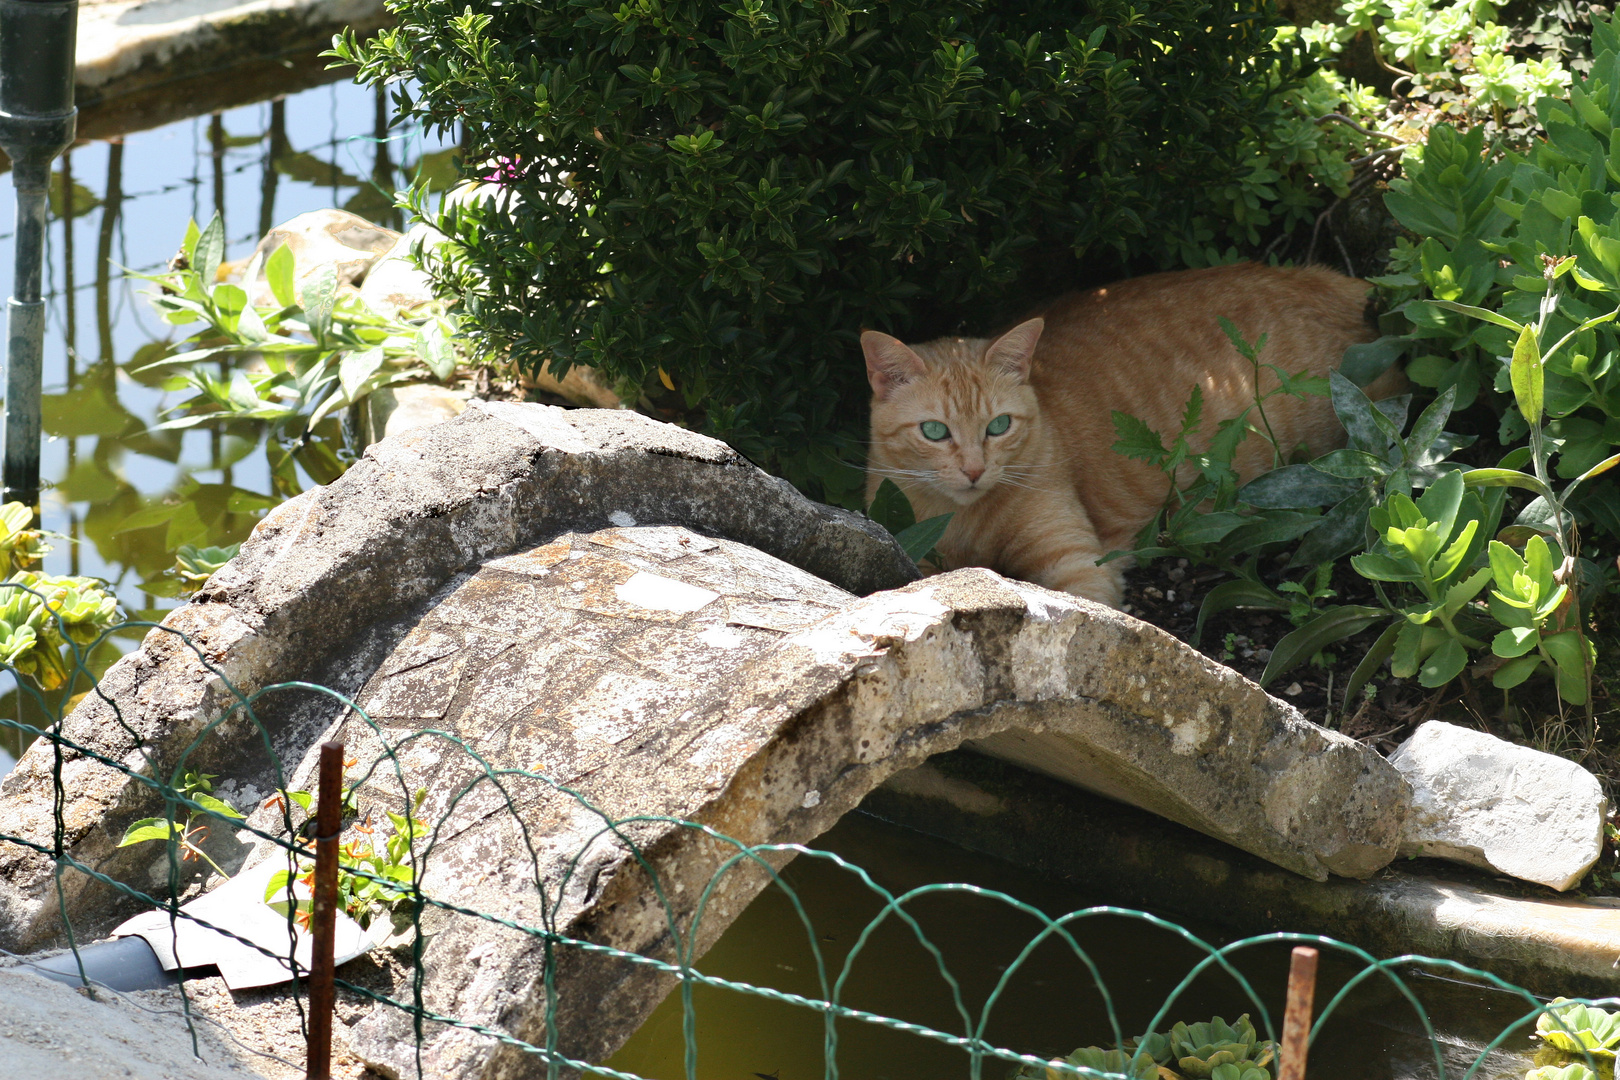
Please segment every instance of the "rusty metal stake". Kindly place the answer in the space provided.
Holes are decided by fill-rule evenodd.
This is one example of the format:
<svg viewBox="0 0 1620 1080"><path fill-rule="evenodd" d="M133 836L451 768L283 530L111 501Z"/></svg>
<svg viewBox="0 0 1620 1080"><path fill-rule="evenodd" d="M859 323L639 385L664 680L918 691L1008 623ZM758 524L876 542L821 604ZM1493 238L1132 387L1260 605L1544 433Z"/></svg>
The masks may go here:
<svg viewBox="0 0 1620 1080"><path fill-rule="evenodd" d="M1287 986L1287 995L1279 1058L1278 1080L1305 1080L1308 1045L1313 1013L1314 997L1319 950L1305 946L1293 948Z"/></svg>
<svg viewBox="0 0 1620 1080"><path fill-rule="evenodd" d="M330 1080L332 1027L335 1004L334 967L335 924L339 859L339 839L342 827L342 790L344 746L337 742L324 742L320 748L318 799L316 811L316 862L313 888L311 930L312 950L309 995L310 1010L306 1076L308 1080Z"/></svg>

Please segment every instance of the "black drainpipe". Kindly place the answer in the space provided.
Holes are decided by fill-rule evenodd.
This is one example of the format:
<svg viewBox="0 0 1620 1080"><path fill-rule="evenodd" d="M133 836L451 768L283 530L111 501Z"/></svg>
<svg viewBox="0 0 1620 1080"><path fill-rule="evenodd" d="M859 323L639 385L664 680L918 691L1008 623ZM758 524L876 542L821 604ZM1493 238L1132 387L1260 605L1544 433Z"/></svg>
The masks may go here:
<svg viewBox="0 0 1620 1080"><path fill-rule="evenodd" d="M37 508L39 495L42 363L45 310L41 295L47 198L51 161L73 143L76 127L74 85L77 0L0 0L0 146L11 159L17 211L15 278L7 313L7 347L3 461L0 465L0 498Z"/></svg>

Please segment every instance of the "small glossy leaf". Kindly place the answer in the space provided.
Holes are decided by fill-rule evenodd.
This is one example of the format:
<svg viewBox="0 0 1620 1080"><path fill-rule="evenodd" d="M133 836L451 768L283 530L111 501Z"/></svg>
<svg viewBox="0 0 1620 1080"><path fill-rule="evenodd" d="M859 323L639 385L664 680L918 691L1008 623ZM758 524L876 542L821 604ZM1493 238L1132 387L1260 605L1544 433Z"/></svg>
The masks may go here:
<svg viewBox="0 0 1620 1080"><path fill-rule="evenodd" d="M1448 538L1453 531L1465 486L1461 471L1454 470L1447 473L1429 487L1415 503L1419 511L1427 521L1438 524L1438 536L1443 539Z"/></svg>
<svg viewBox="0 0 1620 1080"><path fill-rule="evenodd" d="M1534 627L1512 627L1503 630L1496 635L1492 642L1492 651L1497 657L1512 658L1521 656L1538 646L1541 640L1539 632Z"/></svg>
<svg viewBox="0 0 1620 1080"><path fill-rule="evenodd" d="M1389 475L1392 469L1381 457L1365 451L1346 448L1330 452L1310 462L1308 467L1335 478L1346 479L1381 478Z"/></svg>
<svg viewBox="0 0 1620 1080"><path fill-rule="evenodd" d="M1550 489L1535 476L1515 469L1489 468L1468 469L1462 473L1465 484L1470 487L1481 486L1503 486L1518 487L1545 495L1550 494Z"/></svg>
<svg viewBox="0 0 1620 1080"><path fill-rule="evenodd" d="M1450 417L1456 396L1456 386L1447 387L1420 415L1406 440L1408 455L1416 459L1422 451L1429 449L1442 435L1445 423Z"/></svg>
<svg viewBox="0 0 1620 1080"><path fill-rule="evenodd" d="M1539 346L1534 328L1526 325L1521 330L1514 348L1510 369L1510 380L1520 412L1530 424L1540 424L1543 416L1545 376Z"/></svg>
<svg viewBox="0 0 1620 1080"><path fill-rule="evenodd" d="M265 277L275 300L282 308L292 307L297 302L295 290L295 258L289 246L283 242L267 259L264 266Z"/></svg>
<svg viewBox="0 0 1620 1080"><path fill-rule="evenodd" d="M1338 370L1357 386L1364 387L1375 380L1393 365L1405 351L1408 346L1407 338L1387 334L1372 342L1350 346L1346 351Z"/></svg>
<svg viewBox="0 0 1620 1080"><path fill-rule="evenodd" d="M868 516L894 535L915 524L914 513L909 501L899 487L892 480L886 479L881 482L867 511Z"/></svg>
<svg viewBox="0 0 1620 1080"><path fill-rule="evenodd" d="M896 540L914 562L920 563L934 548L945 533L953 514L947 513L926 519L902 530L895 535Z"/></svg>
<svg viewBox="0 0 1620 1080"><path fill-rule="evenodd" d="M1478 520L1469 520L1452 544L1432 560L1429 569L1431 577L1435 582L1443 582L1459 568L1474 538L1479 524Z"/></svg>
<svg viewBox="0 0 1620 1080"><path fill-rule="evenodd" d="M1444 300L1430 300L1425 302L1435 306L1467 315L1502 327L1516 332L1522 329L1521 325L1511 319L1496 312L1475 306Z"/></svg>
<svg viewBox="0 0 1620 1080"><path fill-rule="evenodd" d="M1265 473L1237 490L1237 501L1262 509L1293 509L1334 504L1361 491L1366 486L1356 481L1331 476L1307 463L1287 466Z"/></svg>
<svg viewBox="0 0 1620 1080"><path fill-rule="evenodd" d="M1521 684L1531 676L1542 663L1542 658L1538 652L1511 659L1496 670L1492 676L1492 685L1500 689L1510 689Z"/></svg>
<svg viewBox="0 0 1620 1080"><path fill-rule="evenodd" d="M383 349L378 348L344 353L339 365L339 380L344 394L350 402L357 400L362 394L362 385L379 371L384 361Z"/></svg>
<svg viewBox="0 0 1620 1080"><path fill-rule="evenodd" d="M1365 486L1330 509L1322 518L1318 525L1306 534L1290 560L1290 568L1315 565L1336 560L1363 548L1369 512L1376 498L1376 490Z"/></svg>
<svg viewBox="0 0 1620 1080"><path fill-rule="evenodd" d="M434 318L428 320L418 332L418 355L439 381L448 381L455 375L456 359L448 336L441 320Z"/></svg>
<svg viewBox="0 0 1620 1080"><path fill-rule="evenodd" d="M130 824L118 846L123 847L152 840L165 841L180 838L180 828L165 819L156 817L142 819Z"/></svg>
<svg viewBox="0 0 1620 1080"><path fill-rule="evenodd" d="M1352 566L1361 576L1371 580L1391 582L1417 582L1423 580L1422 571L1407 558L1397 558L1376 552L1369 552L1352 556L1351 561Z"/></svg>
<svg viewBox="0 0 1620 1080"><path fill-rule="evenodd" d="M1447 591L1441 607L1447 616L1454 616L1476 597L1492 579L1491 569L1482 567L1462 581L1454 583Z"/></svg>
<svg viewBox="0 0 1620 1080"><path fill-rule="evenodd" d="M317 342L324 344L330 332L338 285L335 269L329 264L324 264L304 283L301 300L306 322Z"/></svg>
<svg viewBox="0 0 1620 1080"><path fill-rule="evenodd" d="M1433 689L1446 685L1459 674L1467 662L1467 651L1456 638L1447 638L1429 657L1418 670L1419 681L1422 686Z"/></svg>
<svg viewBox="0 0 1620 1080"><path fill-rule="evenodd" d="M224 225L222 217L217 211L208 224L201 232L197 241L192 265L198 276L201 288L206 291L212 289L217 280L219 267L223 260L225 247Z"/></svg>

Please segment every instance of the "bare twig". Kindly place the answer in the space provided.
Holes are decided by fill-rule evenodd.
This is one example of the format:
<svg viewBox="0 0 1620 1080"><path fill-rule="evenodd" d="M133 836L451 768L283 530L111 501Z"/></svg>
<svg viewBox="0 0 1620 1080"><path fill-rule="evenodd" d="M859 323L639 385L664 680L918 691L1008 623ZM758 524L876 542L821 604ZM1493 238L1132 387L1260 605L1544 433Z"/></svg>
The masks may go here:
<svg viewBox="0 0 1620 1080"><path fill-rule="evenodd" d="M1349 163L1353 169L1380 159L1398 154L1405 150L1407 144L1403 143L1395 146L1386 147L1354 160Z"/></svg>
<svg viewBox="0 0 1620 1080"><path fill-rule="evenodd" d="M1340 113L1330 113L1317 119L1318 123L1333 121L1343 124L1368 137L1382 138L1395 142L1405 142L1398 136L1368 128Z"/></svg>
<svg viewBox="0 0 1620 1080"><path fill-rule="evenodd" d="M1416 73L1397 68L1384 59L1381 53L1375 47L1372 52L1376 63L1385 70L1402 78L1413 81L1417 78Z"/></svg>

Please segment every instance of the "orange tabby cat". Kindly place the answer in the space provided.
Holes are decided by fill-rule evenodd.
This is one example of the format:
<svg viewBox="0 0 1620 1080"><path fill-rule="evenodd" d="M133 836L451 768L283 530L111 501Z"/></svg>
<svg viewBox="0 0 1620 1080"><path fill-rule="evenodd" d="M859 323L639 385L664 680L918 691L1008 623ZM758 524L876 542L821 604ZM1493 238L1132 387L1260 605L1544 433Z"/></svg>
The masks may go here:
<svg viewBox="0 0 1620 1080"><path fill-rule="evenodd" d="M1125 549L1164 503L1167 482L1159 469L1113 452L1112 409L1134 415L1159 432L1176 432L1194 384L1203 390L1202 449L1220 421L1240 414L1255 398L1253 369L1226 338L1217 321L1223 315L1250 341L1268 335L1261 359L1286 371L1325 375L1339 364L1346 347L1376 336L1364 317L1367 283L1318 267L1290 269L1245 264L1141 277L1065 297L994 339L943 339L911 347L886 334L867 330L861 339L872 390L868 503L883 479L892 478L911 501L918 520L952 511L954 515L938 547L947 567L980 566L1117 607L1123 595L1122 559L1098 567L1098 557ZM1275 395L1265 403L1267 417L1285 453L1304 443L1313 457L1343 444L1344 434L1327 397ZM1239 446L1233 463L1246 480L1272 465L1270 444L1252 432ZM1368 389L1371 397L1385 396L1404 381L1393 371ZM1276 373L1263 369L1261 392L1277 386Z"/></svg>

